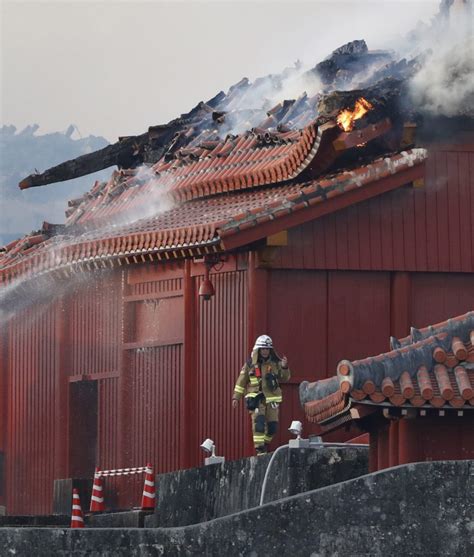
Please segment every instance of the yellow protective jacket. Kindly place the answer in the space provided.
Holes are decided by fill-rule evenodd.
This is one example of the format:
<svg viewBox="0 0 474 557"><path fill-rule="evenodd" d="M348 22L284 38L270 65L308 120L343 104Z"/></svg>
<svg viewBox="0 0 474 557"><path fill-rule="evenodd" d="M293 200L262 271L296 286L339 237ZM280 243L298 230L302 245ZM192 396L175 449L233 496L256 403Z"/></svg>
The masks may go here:
<svg viewBox="0 0 474 557"><path fill-rule="evenodd" d="M289 381L291 374L289 368L283 368L279 359L272 348L268 360L263 362L258 362L258 348L252 351L251 358L245 363L240 372L234 388L233 398L238 400L245 395L245 398L251 398L263 393L266 403L282 403L282 392L279 383ZM267 375L273 373L277 380L277 384L276 388L272 388L271 382L267 380Z"/></svg>

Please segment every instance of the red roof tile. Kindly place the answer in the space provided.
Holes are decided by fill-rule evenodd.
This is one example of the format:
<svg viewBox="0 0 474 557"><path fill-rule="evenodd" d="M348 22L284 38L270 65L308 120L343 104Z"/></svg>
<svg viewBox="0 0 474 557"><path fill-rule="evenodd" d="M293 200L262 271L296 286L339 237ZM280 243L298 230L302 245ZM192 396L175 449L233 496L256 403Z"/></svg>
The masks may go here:
<svg viewBox="0 0 474 557"><path fill-rule="evenodd" d="M315 203L324 202L328 195L343 196L350 186L361 188L394 172L402 171L423 161L426 155L424 150L416 149L376 160L359 171L355 180L353 171L347 171L315 181L300 183L285 182L267 187L235 190L226 194L201 198L199 194L192 200L176 203L167 195L155 196L156 207L150 209L151 216L146 216L144 207L137 211L136 216L144 215L129 224L118 222L89 229L89 218L94 212L96 199L91 198L91 205L78 224L63 228L62 234L48 239L47 235L28 237L10 245L10 249L0 254L0 280L7 281L30 270L40 272L61 268L71 264L91 262L98 259L122 257L146 253L160 257L161 253L171 254L175 257L200 254L207 250L225 249L222 241L230 236L291 213L296 213ZM117 199L116 205L133 207L133 188L129 189ZM94 213L106 219L110 206L103 205ZM104 196L120 174L116 173L102 190ZM38 244L29 252L25 251L33 243ZM153 202L153 195L147 198Z"/></svg>
<svg viewBox="0 0 474 557"><path fill-rule="evenodd" d="M75 199L67 213L67 225L102 223L149 204L149 199L165 193L177 202L179 202L278 183L296 179L304 180L318 176L332 164L342 150L347 149L385 134L392 127L388 119L351 132L343 132L335 122L329 121L320 125L315 120L302 129L285 132L258 130L254 129L239 136L230 136L219 142L205 142L195 147L187 146L175 152L173 160L169 161L164 157L151 167L143 169L115 172L107 183L96 185L81 201ZM396 160L391 171L396 171ZM354 174L356 185L358 180Z"/></svg>
<svg viewBox="0 0 474 557"><path fill-rule="evenodd" d="M308 420L319 423L334 419L338 412L348 408L351 400L359 404L372 403L398 407L450 408L457 409L461 408L474 409L474 311L427 329L438 333L379 356L352 362L344 360L339 363L337 370L338 383L331 383L331 392L318 390L318 381L314 384L303 383L300 394ZM439 363L435 356L439 354L440 348L446 355L446 363ZM332 402L344 398L344 403L337 406Z"/></svg>

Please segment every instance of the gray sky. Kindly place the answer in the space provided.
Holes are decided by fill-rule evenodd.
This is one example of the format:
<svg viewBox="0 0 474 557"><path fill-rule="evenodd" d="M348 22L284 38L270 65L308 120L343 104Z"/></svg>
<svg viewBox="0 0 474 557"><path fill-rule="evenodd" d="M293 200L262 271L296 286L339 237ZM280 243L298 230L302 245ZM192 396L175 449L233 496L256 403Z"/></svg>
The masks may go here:
<svg viewBox="0 0 474 557"><path fill-rule="evenodd" d="M190 109L201 100L207 100L245 76L251 79L281 70L299 60L311 66L342 44L351 40L364 38L371 49L382 48L395 40L399 40L421 20L427 23L438 10L439 0L370 1L362 0L340 1L225 1L128 1L106 0L90 2L83 0L41 1L1 0L1 124L14 124L19 128L35 122L40 125L40 132L61 131L71 123L77 124L82 135L102 135L114 142L118 136L142 133L151 125L165 122Z"/></svg>

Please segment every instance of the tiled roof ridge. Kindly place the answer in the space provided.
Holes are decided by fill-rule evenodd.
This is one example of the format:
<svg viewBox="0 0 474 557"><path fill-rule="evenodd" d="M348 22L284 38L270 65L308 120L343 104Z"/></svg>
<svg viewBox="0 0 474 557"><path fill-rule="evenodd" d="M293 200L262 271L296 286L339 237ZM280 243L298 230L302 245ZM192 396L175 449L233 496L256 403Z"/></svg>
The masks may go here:
<svg viewBox="0 0 474 557"><path fill-rule="evenodd" d="M468 312L468 313L457 317L448 319L439 323L419 329L411 326L409 335L400 339L394 337L390 337L391 347L394 349L403 347L429 337L434 336L445 331L456 335L457 328L463 325L464 318L470 314L474 314L474 312Z"/></svg>
<svg viewBox="0 0 474 557"><path fill-rule="evenodd" d="M271 134L267 131L260 133L248 132L234 139L220 142L213 150L195 160L168 165L160 161L154 168L155 173L172 182L169 192L177 202L229 191L234 191L245 188L277 183L294 178L305 168L317 151L322 131L313 123L301 130L293 132ZM219 169L218 173L213 169L216 165ZM272 142L271 137L280 137ZM311 158L307 158L311 152ZM268 141L264 140L267 135Z"/></svg>

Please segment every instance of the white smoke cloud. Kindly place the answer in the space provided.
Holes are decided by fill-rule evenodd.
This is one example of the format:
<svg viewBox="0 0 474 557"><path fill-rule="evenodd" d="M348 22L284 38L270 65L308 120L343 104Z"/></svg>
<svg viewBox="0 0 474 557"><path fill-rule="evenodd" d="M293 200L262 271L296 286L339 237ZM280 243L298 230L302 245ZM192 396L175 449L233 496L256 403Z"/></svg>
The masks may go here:
<svg viewBox="0 0 474 557"><path fill-rule="evenodd" d="M411 81L410 86L412 98L414 105L430 113L447 116L466 115L474 116L474 52L472 39L468 38L461 42L438 45L427 58L424 65Z"/></svg>
<svg viewBox="0 0 474 557"><path fill-rule="evenodd" d="M431 26L417 29L412 35L411 46L416 48L423 53L424 60L421 68L410 82L410 89L412 100L416 108L435 115L443 115L449 117L460 115L467 115L474 116L474 27L472 2L452 2L449 13L444 16L440 15L433 21Z"/></svg>

